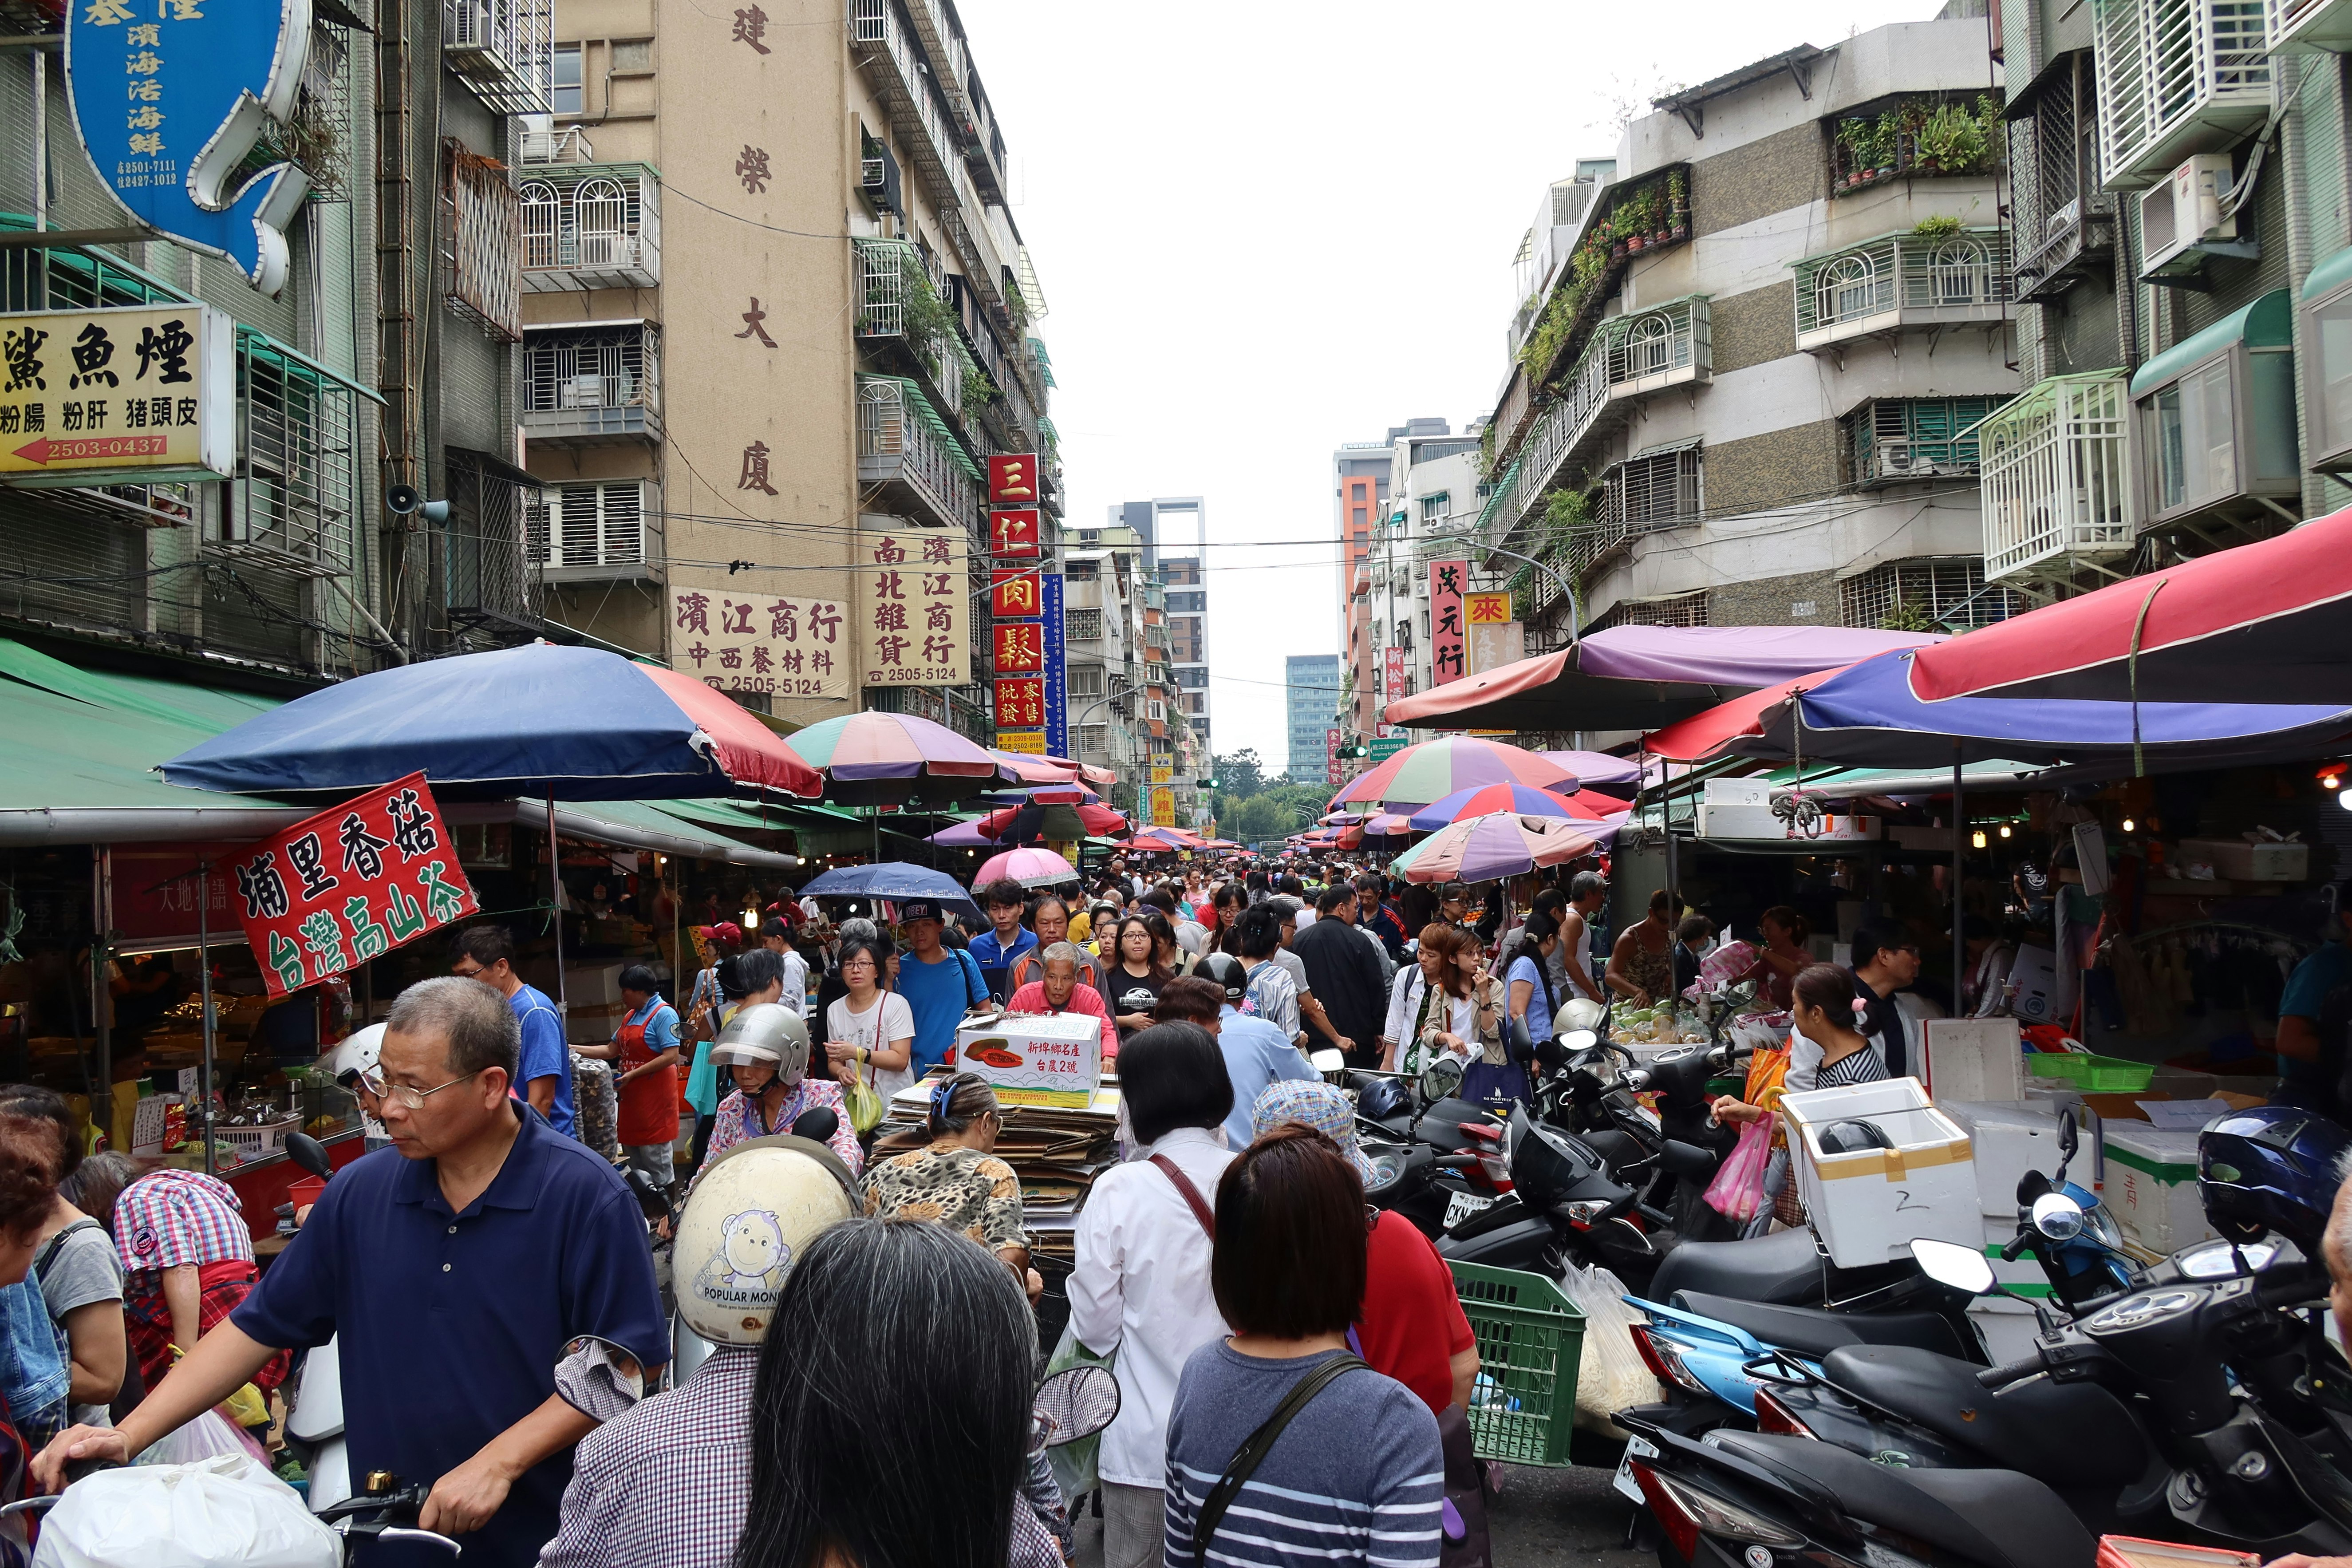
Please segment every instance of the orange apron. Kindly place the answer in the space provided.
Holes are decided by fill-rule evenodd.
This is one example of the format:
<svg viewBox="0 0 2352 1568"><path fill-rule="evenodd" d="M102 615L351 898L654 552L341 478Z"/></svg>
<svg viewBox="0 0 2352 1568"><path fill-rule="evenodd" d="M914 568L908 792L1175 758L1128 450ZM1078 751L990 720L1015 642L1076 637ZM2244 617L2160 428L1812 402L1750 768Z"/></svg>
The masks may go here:
<svg viewBox="0 0 2352 1568"><path fill-rule="evenodd" d="M677 1136L679 1092L675 1063L656 1071L644 1074L619 1089L617 1115L618 1142L627 1147L672 1142ZM624 1024L614 1037L620 1048L620 1068L624 1072L641 1068L656 1057L646 1043L646 1033L654 1011L649 1009L644 1021Z"/></svg>

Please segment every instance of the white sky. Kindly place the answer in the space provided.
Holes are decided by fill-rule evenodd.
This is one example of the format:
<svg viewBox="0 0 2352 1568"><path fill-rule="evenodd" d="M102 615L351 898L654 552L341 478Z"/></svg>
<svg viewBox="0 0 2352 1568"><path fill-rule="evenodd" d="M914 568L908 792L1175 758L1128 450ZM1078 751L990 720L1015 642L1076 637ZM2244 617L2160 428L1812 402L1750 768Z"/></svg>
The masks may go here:
<svg viewBox="0 0 2352 1568"><path fill-rule="evenodd" d="M1045 0L957 0L1007 141L1015 211L1050 308L1038 331L1052 353L1071 526L1095 525L1111 502L1160 496L1202 495L1208 512L1213 740L1220 753L1254 746L1274 773L1286 765L1282 656L1338 650L1340 631L1334 545L1255 546L1246 542L1333 539L1330 451L1418 416L1444 416L1457 429L1490 407L1503 377L1513 254L1549 181L1570 174L1578 157L1614 154L1618 104L1714 77L1805 42L1826 47L1857 30L1934 15L1937 0L1677 0L1633 4L1483 0L1410 6L1389 0L1197 0L1182 5Z"/></svg>

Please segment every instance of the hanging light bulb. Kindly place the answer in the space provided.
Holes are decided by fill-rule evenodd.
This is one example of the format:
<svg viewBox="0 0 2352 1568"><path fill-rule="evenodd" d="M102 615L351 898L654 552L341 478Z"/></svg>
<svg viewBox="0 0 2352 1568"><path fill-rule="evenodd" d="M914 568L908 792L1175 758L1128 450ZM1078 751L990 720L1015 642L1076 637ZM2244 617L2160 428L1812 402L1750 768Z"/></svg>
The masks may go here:
<svg viewBox="0 0 2352 1568"><path fill-rule="evenodd" d="M2007 839L2011 837L2011 826L2006 823L2000 825L1999 832L2000 838Z"/></svg>
<svg viewBox="0 0 2352 1568"><path fill-rule="evenodd" d="M1988 840L1987 834L1981 829L1977 829L1972 833L1971 839L1972 847L1981 850L1988 847Z"/></svg>
<svg viewBox="0 0 2352 1568"><path fill-rule="evenodd" d="M2132 817L2126 816L2121 821L2121 830L2127 835L2136 830L2136 822Z"/></svg>

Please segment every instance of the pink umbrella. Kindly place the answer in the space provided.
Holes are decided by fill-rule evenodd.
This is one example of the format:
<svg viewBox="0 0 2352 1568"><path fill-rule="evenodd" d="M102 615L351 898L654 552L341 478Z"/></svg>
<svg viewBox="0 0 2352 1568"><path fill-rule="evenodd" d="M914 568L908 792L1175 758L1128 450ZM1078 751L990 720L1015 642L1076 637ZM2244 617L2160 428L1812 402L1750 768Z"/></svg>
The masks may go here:
<svg viewBox="0 0 2352 1568"><path fill-rule="evenodd" d="M1340 810L1352 805L1423 806L1466 788L1491 784L1517 784L1545 790L1573 780L1570 771L1521 748L1479 737L1450 735L1406 747L1344 786L1329 802L1330 809Z"/></svg>
<svg viewBox="0 0 2352 1568"><path fill-rule="evenodd" d="M982 864L971 883L976 888L1002 879L1008 879L1028 888L1050 887L1079 879L1077 870L1067 859L1050 850L1034 847L1015 848L993 857Z"/></svg>
<svg viewBox="0 0 2352 1568"><path fill-rule="evenodd" d="M1079 778L1077 764L1041 756L1013 752L999 748L987 748L988 754L1004 770L1022 784L1046 784L1074 783Z"/></svg>

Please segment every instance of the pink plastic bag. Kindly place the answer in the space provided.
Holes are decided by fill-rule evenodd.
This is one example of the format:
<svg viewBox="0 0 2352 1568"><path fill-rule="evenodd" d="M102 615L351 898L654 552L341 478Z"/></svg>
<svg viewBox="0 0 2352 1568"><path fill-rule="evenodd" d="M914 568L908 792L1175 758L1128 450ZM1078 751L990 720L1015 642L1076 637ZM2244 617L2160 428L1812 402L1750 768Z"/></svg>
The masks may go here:
<svg viewBox="0 0 2352 1568"><path fill-rule="evenodd" d="M1741 1225L1753 1218L1760 1205L1765 1176L1769 1164L1776 1114L1768 1112L1762 1119L1743 1128L1737 1142L1704 1194L1706 1202L1727 1218Z"/></svg>

